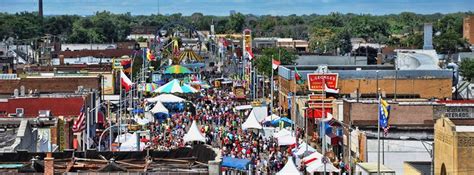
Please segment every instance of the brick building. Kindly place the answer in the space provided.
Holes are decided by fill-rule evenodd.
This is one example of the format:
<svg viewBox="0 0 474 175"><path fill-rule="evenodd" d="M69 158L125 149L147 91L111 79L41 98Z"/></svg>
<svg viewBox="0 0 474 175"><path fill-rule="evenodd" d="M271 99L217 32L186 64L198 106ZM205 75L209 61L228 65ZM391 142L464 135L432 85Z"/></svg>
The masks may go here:
<svg viewBox="0 0 474 175"><path fill-rule="evenodd" d="M78 90L78 87L81 86L85 89L92 89L101 90L101 80L99 76L56 76L36 77L31 77L11 79L0 79L0 94L7 95L12 95L15 89L21 90L22 85L25 89L25 94L29 94L30 90L33 92L42 93L73 93Z"/></svg>
<svg viewBox="0 0 474 175"><path fill-rule="evenodd" d="M17 109L22 109L23 113L23 117L28 118L34 118L38 116L40 110L49 110L53 116L58 116L71 117L80 115L79 114L82 106L84 105L85 101L80 95L75 97L65 97L49 98L35 97L27 98L29 97L21 98L15 98L7 99L0 101L0 117L6 117L10 114L15 114Z"/></svg>
<svg viewBox="0 0 474 175"><path fill-rule="evenodd" d="M465 17L463 21L463 37L466 38L471 45L474 45L474 16L467 16L469 17Z"/></svg>
<svg viewBox="0 0 474 175"><path fill-rule="evenodd" d="M474 155L474 120L464 120L444 118L441 118L436 121L435 127L434 158L434 175L441 175L449 174L456 175L466 175L474 173L474 165L469 163Z"/></svg>

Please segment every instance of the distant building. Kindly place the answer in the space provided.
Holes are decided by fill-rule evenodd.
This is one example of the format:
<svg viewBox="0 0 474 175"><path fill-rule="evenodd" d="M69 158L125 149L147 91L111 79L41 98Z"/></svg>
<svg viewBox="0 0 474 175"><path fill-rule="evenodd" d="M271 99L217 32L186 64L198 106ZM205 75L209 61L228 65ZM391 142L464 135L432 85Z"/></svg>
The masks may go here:
<svg viewBox="0 0 474 175"><path fill-rule="evenodd" d="M5 99L0 102L0 117L8 117L31 118L35 118L39 116L40 111L50 111L50 114L56 116L73 117L79 115L81 108L84 104L84 100L81 96L77 95L74 97L59 97L55 98L45 97L35 97L13 98ZM22 115L18 114L19 109L22 113Z"/></svg>
<svg viewBox="0 0 474 175"><path fill-rule="evenodd" d="M466 38L471 45L474 45L474 16L467 16L469 17L465 17L463 21L463 37Z"/></svg>
<svg viewBox="0 0 474 175"><path fill-rule="evenodd" d="M435 128L435 132L434 153L435 161L434 169L435 175L466 175L474 173L474 164L471 164L474 153L474 120L441 118L436 121Z"/></svg>
<svg viewBox="0 0 474 175"><path fill-rule="evenodd" d="M129 36L127 36L127 39L130 40L136 40L140 38L149 39L154 39L156 33L159 28L155 26L135 26L137 27L133 27L131 32Z"/></svg>
<svg viewBox="0 0 474 175"><path fill-rule="evenodd" d="M14 95L15 89L20 90L22 86L25 88L25 94L39 94L62 93L74 93L81 89L87 90L91 89L95 89L97 90L101 89L101 80L100 76L96 75L65 74L45 73L39 73L35 76L29 76L17 78L0 79L0 95Z"/></svg>
<svg viewBox="0 0 474 175"><path fill-rule="evenodd" d="M236 11L234 10L230 10L230 14L229 12L230 16L237 14L236 13Z"/></svg>
<svg viewBox="0 0 474 175"><path fill-rule="evenodd" d="M288 48L292 48L299 52L308 52L309 50L309 45L308 41L304 40L294 40L291 38L279 38L278 37L276 46L279 47Z"/></svg>
<svg viewBox="0 0 474 175"><path fill-rule="evenodd" d="M115 49L117 48L117 44L72 44L64 43L66 44L61 44L61 50L59 51L72 51L89 50L100 50Z"/></svg>

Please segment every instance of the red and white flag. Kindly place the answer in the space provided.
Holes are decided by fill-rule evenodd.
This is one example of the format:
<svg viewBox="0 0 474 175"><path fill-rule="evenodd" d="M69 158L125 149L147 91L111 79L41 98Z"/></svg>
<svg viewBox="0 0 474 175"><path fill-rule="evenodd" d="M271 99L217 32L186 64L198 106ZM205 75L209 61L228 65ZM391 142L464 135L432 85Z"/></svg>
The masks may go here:
<svg viewBox="0 0 474 175"><path fill-rule="evenodd" d="M246 50L248 54L249 58L249 60L252 60L254 57L254 55L250 47L246 47Z"/></svg>
<svg viewBox="0 0 474 175"><path fill-rule="evenodd" d="M274 70L278 68L281 63L279 60L272 59L272 67Z"/></svg>
<svg viewBox="0 0 474 175"><path fill-rule="evenodd" d="M133 84L132 82L126 75L122 70L120 75L121 81L121 83L123 87L124 87L126 91L129 91L131 87Z"/></svg>
<svg viewBox="0 0 474 175"><path fill-rule="evenodd" d="M84 111L84 106L82 106L80 113L77 119L74 123L72 128L73 132L81 132L85 129L86 125L86 117Z"/></svg>
<svg viewBox="0 0 474 175"><path fill-rule="evenodd" d="M324 91L328 93L338 94L339 93L339 89L334 89L330 88L325 84L324 83L325 88L324 86Z"/></svg>

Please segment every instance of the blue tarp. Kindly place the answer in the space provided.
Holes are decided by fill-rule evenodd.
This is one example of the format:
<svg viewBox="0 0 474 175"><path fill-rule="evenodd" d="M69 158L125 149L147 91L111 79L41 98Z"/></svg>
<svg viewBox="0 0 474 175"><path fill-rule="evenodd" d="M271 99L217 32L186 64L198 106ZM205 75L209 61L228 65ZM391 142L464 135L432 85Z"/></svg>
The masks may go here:
<svg viewBox="0 0 474 175"><path fill-rule="evenodd" d="M292 120L285 117L284 117L270 121L270 124L273 126L279 126L279 124L282 120L284 123L285 127L288 126L290 126L294 124Z"/></svg>
<svg viewBox="0 0 474 175"><path fill-rule="evenodd" d="M248 168L249 163L250 165L251 160L247 159L241 159L229 157L224 157L222 162L222 166L236 169L241 170L247 170Z"/></svg>
<svg viewBox="0 0 474 175"><path fill-rule="evenodd" d="M144 113L144 110L142 109L133 109L132 113L135 114L140 113Z"/></svg>

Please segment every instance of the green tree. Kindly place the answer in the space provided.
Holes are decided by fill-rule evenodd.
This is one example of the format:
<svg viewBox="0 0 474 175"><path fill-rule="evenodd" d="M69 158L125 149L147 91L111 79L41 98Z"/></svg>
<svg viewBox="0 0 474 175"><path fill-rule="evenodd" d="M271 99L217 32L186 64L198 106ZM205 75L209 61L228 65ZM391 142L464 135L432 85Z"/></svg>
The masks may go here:
<svg viewBox="0 0 474 175"><path fill-rule="evenodd" d="M229 18L229 20L227 24L228 31L229 33L233 33L237 32L238 33L242 31L245 24L245 17L244 15L240 13L235 13L237 14L232 14Z"/></svg>
<svg viewBox="0 0 474 175"><path fill-rule="evenodd" d="M296 59L297 59L296 52L288 50L284 48L267 48L262 51L261 55L257 56L253 61L258 70L258 72L263 72L265 76L269 76L271 75L272 67L272 58L276 60L280 60L282 66L283 65L290 65L294 64Z"/></svg>
<svg viewBox="0 0 474 175"><path fill-rule="evenodd" d="M474 58L470 58L470 59L467 58L463 60L460 65L460 73L463 78L468 81L471 82L474 80Z"/></svg>

